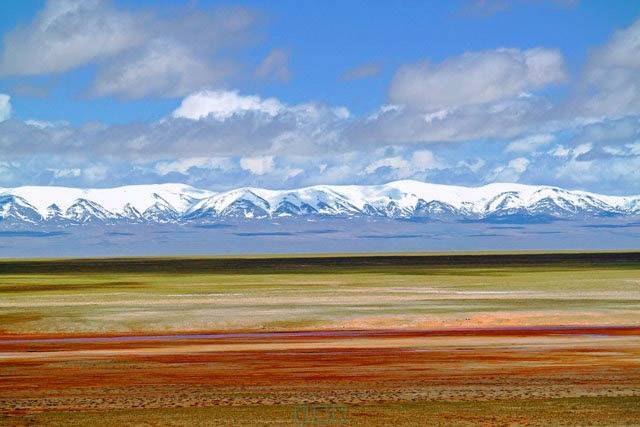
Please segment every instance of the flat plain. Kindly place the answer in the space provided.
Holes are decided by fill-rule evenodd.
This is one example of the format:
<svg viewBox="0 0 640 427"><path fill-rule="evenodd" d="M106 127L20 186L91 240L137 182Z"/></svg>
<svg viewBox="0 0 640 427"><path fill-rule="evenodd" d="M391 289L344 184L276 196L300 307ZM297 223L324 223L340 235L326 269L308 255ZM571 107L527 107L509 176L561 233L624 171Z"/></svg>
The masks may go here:
<svg viewBox="0 0 640 427"><path fill-rule="evenodd" d="M338 255L324 256L225 258L139 258L39 260L9 260L0 262L0 425L138 424L157 425L337 425L613 425L640 425L640 252L565 253L498 253L360 256Z"/></svg>

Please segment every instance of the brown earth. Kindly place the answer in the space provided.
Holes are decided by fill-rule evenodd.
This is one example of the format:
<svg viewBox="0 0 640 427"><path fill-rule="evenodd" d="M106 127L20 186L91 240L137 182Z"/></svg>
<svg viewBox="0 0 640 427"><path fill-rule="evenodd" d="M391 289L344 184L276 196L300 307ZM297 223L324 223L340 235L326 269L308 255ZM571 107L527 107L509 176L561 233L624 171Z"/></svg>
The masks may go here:
<svg viewBox="0 0 640 427"><path fill-rule="evenodd" d="M223 424L248 412L280 425L292 422L282 414L295 412L302 405L347 405L350 419L343 422L355 425L379 424L383 420L397 420L394 424L414 424L415 419L394 418L393 414L420 413L436 407L442 407L421 425L467 421L472 424L544 424L547 414L568 402L600 414L591 423L640 424L640 327L602 327L594 326L439 330L417 331L392 330L292 332L149 336L4 336L0 338L0 425L57 424L84 423L91 419L116 422L121 417L138 422L155 419L155 425L180 424ZM585 424L585 419L566 417L566 423ZM454 418L456 411L472 411L470 417ZM521 414L514 413L513 402L520 402ZM441 416L451 410L449 422ZM72 414L85 414L79 419Z"/></svg>

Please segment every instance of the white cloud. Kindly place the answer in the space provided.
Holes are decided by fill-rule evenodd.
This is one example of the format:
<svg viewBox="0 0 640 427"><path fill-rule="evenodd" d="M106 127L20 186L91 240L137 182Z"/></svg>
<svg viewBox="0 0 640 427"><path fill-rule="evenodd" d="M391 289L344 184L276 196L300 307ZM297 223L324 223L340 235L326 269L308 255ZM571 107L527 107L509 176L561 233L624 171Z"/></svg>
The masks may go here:
<svg viewBox="0 0 640 427"><path fill-rule="evenodd" d="M12 110L10 101L11 97L9 95L3 94L0 93L0 122L1 122L9 118Z"/></svg>
<svg viewBox="0 0 640 427"><path fill-rule="evenodd" d="M82 171L82 175L87 179L92 182L101 181L108 177L109 169L106 165L93 165L86 168Z"/></svg>
<svg viewBox="0 0 640 427"><path fill-rule="evenodd" d="M289 180L294 178L304 173L304 170L300 168L287 168L284 172L285 177L284 178L285 180Z"/></svg>
<svg viewBox="0 0 640 427"><path fill-rule="evenodd" d="M589 152L593 149L593 145L590 143L584 143L575 147L572 151L573 156L576 157L585 154Z"/></svg>
<svg viewBox="0 0 640 427"><path fill-rule="evenodd" d="M569 187L578 186L598 187L600 192L612 194L624 194L628 195L640 193L637 183L640 182L640 156L626 156L610 158L589 160L582 160L575 158L571 158L549 171L555 181L560 182Z"/></svg>
<svg viewBox="0 0 640 427"><path fill-rule="evenodd" d="M587 183L597 181L597 176L594 172L594 161L582 161L571 159L556 169L555 178L558 179L569 180L578 183Z"/></svg>
<svg viewBox="0 0 640 427"><path fill-rule="evenodd" d="M208 61L201 59L197 52L190 48L170 40L154 40L143 50L139 50L135 54L125 55L99 71L91 93L97 96L117 95L121 97L133 99L151 95L162 97L172 97L183 96L201 87L221 82L230 72L230 67L220 64L213 64Z"/></svg>
<svg viewBox="0 0 640 427"><path fill-rule="evenodd" d="M543 87L550 84L560 82L565 79L564 61L560 53L556 50L538 48L529 50L505 49L466 53L460 56L448 59L439 64L433 65L426 62L402 67L395 75L388 94L392 103L405 105L424 111L435 111L469 105L494 102L518 96L522 92Z"/></svg>
<svg viewBox="0 0 640 427"><path fill-rule="evenodd" d="M63 72L90 64L97 64L96 78L87 93L96 96L114 96L131 99L149 96L168 97L182 96L199 89L221 84L235 69L232 48L221 54L223 48L234 47L246 42L255 20L254 14L245 8L222 7L215 9L202 8L192 13L189 8L176 8L167 13L164 7L127 10L116 8L107 0L49 0L31 23L18 27L6 35L0 58L0 75L39 75Z"/></svg>
<svg viewBox="0 0 640 427"><path fill-rule="evenodd" d="M366 122L374 122L379 119L385 115L394 113L395 114L399 114L404 110L404 106L400 105L388 104L383 104L366 118Z"/></svg>
<svg viewBox="0 0 640 427"><path fill-rule="evenodd" d="M260 157L245 157L241 158L240 163L241 168L245 170L250 172L255 175L264 175L274 170L274 156L262 156Z"/></svg>
<svg viewBox="0 0 640 427"><path fill-rule="evenodd" d="M352 165L348 164L341 164L327 167L323 170L321 175L322 183L332 184L333 183L344 183L348 179L353 177L353 173L354 171Z"/></svg>
<svg viewBox="0 0 640 427"><path fill-rule="evenodd" d="M566 158L570 157L574 159L578 157L586 154L592 151L594 145L590 143L583 143L577 145L572 148L570 147L566 147L562 145L558 145L547 153L558 158Z"/></svg>
<svg viewBox="0 0 640 427"><path fill-rule="evenodd" d="M8 162L0 161L0 182L9 182L13 179L15 178L16 165L15 167L15 165Z"/></svg>
<svg viewBox="0 0 640 427"><path fill-rule="evenodd" d="M479 158L472 162L467 160L458 161L458 165L459 167L463 167L469 169L471 172L476 173L485 166L486 162L483 159Z"/></svg>
<svg viewBox="0 0 640 427"><path fill-rule="evenodd" d="M524 172L527 168L530 162L528 159L522 157L511 160L508 164L508 167L511 168L520 173Z"/></svg>
<svg viewBox="0 0 640 427"><path fill-rule="evenodd" d="M68 126L70 124L66 121L54 121L56 122L40 120L32 119L31 119L25 121L25 124L41 129L53 128L58 127Z"/></svg>
<svg viewBox="0 0 640 427"><path fill-rule="evenodd" d="M72 125L66 122L5 120L11 115L11 98L0 94L0 157L8 160L29 158L24 170L10 169L15 179L49 181L52 177L80 182L112 183L116 163L123 177L134 168L141 174L134 178L147 182L174 172L190 176L188 182L225 177L226 183L209 180L215 184L263 182L270 186L327 183L374 183L389 179L407 177L476 184L476 180L515 181L554 179L558 185L588 182L599 188L620 179L620 189L640 188L634 170L640 150L640 98L640 20L617 33L602 47L592 51L582 79L583 88L570 88L567 102L571 108L555 105L537 91L565 79L563 59L554 49L499 49L462 54L435 64L422 63L401 67L389 88L389 103L368 116L353 117L347 109L311 102L292 105L280 100L216 89L237 71L230 46L243 41L254 21L247 9L209 14L201 7L167 18L143 7L124 10L112 3L89 0L52 0L33 21L8 33L0 52L0 75L46 74L94 64L97 74L89 92L99 96L116 96L127 99L148 96L186 96L169 117L146 123ZM288 51L274 49L256 69L254 77L288 80ZM341 78L346 80L377 75L381 67L373 63L350 69ZM575 89L584 89L581 97L574 98ZM124 34L133 21L136 28Z"/></svg>
<svg viewBox="0 0 640 427"><path fill-rule="evenodd" d="M551 134L536 134L515 140L508 144L506 148L506 152L511 152L522 153L531 152L554 141L555 140L555 136Z"/></svg>
<svg viewBox="0 0 640 427"><path fill-rule="evenodd" d="M155 165L154 170L161 175L166 175L173 172L180 173L186 175L191 168L196 168L212 170L219 169L217 170L227 171L233 168L233 163L230 159L222 157L216 157L212 158L206 157L194 157L190 158L183 158L175 161L159 162Z"/></svg>
<svg viewBox="0 0 640 427"><path fill-rule="evenodd" d="M630 26L616 32L608 42L593 52L586 67L584 80L582 84L583 94L574 100L574 108L577 113L585 115L617 117L640 112L640 18Z"/></svg>
<svg viewBox="0 0 640 427"><path fill-rule="evenodd" d="M627 144L627 147L632 155L640 156L640 142L633 142L635 143Z"/></svg>
<svg viewBox="0 0 640 427"><path fill-rule="evenodd" d="M213 10L199 9L192 13L187 9L176 11L170 19L165 16L149 13L148 36L143 45L119 55L100 67L90 93L99 96L115 95L121 98L132 99L148 96L165 97L179 97L200 89L221 86L240 67L235 62L234 52L244 43L252 29L255 19L252 12L243 8L221 7Z"/></svg>
<svg viewBox="0 0 640 427"><path fill-rule="evenodd" d="M66 71L99 59L111 56L141 43L146 36L140 30L145 27L130 14L116 10L106 2L95 0L50 0L37 15L34 21L25 26L19 27L5 36L2 54L0 58L0 75L35 75Z"/></svg>
<svg viewBox="0 0 640 427"><path fill-rule="evenodd" d="M634 116L615 120L601 119L587 123L583 126L579 127L579 131L575 138L576 142L580 143L584 142L600 144L604 143L613 144L618 144L623 143L640 138L640 117Z"/></svg>
<svg viewBox="0 0 640 427"><path fill-rule="evenodd" d="M440 162L437 160L432 152L427 150L420 150L414 152L411 158L411 165L415 170L420 172L428 170L428 169L437 168L440 166Z"/></svg>
<svg viewBox="0 0 640 427"><path fill-rule="evenodd" d="M555 157L567 157L571 154L571 150L567 148L562 145L557 145L557 146L548 152L550 154Z"/></svg>
<svg viewBox="0 0 640 427"><path fill-rule="evenodd" d="M439 110L434 112L428 113L424 115L424 120L426 124L431 124L437 121L441 121L445 120L450 113L450 111L445 109L446 110Z"/></svg>
<svg viewBox="0 0 640 427"><path fill-rule="evenodd" d="M487 178L487 182L517 182L521 176L527 169L531 163L529 159L523 157L519 157L509 161L506 165L494 168Z"/></svg>
<svg viewBox="0 0 640 427"><path fill-rule="evenodd" d="M552 107L546 99L535 97L521 97L500 101L492 104L472 105L463 106L448 110L437 110L430 113L425 113L406 108L393 108L379 111L365 120L355 124L350 128L348 137L376 144L418 143L452 141L465 141L477 139L503 139L516 137L542 125L549 120L548 114Z"/></svg>
<svg viewBox="0 0 640 427"><path fill-rule="evenodd" d="M610 154L616 156L618 156L625 155L627 151L620 147L612 146L604 146L603 148L602 146L602 151L607 154Z"/></svg>
<svg viewBox="0 0 640 427"><path fill-rule="evenodd" d="M82 171L78 168L66 168L62 169L49 169L53 174L55 179L64 178L69 178L78 177L81 175Z"/></svg>
<svg viewBox="0 0 640 427"><path fill-rule="evenodd" d="M107 125L90 123L80 126L57 122L55 126L42 122L9 120L0 123L0 155L10 158L30 156L34 153L67 156L82 160L101 158L105 161L124 160L136 162L171 161L187 158L216 157L251 157L257 155L311 155L324 153L328 150L348 150L359 141L346 141L343 130L353 121L345 108L314 104L287 105L274 98L263 99L257 96L241 96L237 92L201 91L187 97L172 115L157 121Z"/></svg>
<svg viewBox="0 0 640 427"><path fill-rule="evenodd" d="M187 118L193 120L198 120L209 116L222 121L236 115L240 115L247 112L257 112L265 114L269 116L275 116L284 109L284 105L274 98L263 99L257 96L245 96L239 95L237 91L214 91L204 90L188 96L182 101L180 107L172 112L173 117L182 118Z"/></svg>
<svg viewBox="0 0 640 427"><path fill-rule="evenodd" d="M362 171L366 174L371 174L377 172L379 169L387 167L393 169L401 170L402 169L407 169L409 166L409 162L403 158L399 156L394 156L396 157L391 157L377 160L371 163Z"/></svg>
<svg viewBox="0 0 640 427"><path fill-rule="evenodd" d="M282 49L273 49L258 66L255 73L258 78L265 79L272 79L285 82L289 80L291 76L289 69L289 53Z"/></svg>
<svg viewBox="0 0 640 427"><path fill-rule="evenodd" d="M441 163L436 158L430 150L420 150L414 152L408 159L401 156L396 156L379 159L372 162L363 169L363 174L372 174L376 173L383 168L389 168L393 170L392 175L398 178L405 178L413 176L420 173L423 173L431 169L436 169L441 167Z"/></svg>

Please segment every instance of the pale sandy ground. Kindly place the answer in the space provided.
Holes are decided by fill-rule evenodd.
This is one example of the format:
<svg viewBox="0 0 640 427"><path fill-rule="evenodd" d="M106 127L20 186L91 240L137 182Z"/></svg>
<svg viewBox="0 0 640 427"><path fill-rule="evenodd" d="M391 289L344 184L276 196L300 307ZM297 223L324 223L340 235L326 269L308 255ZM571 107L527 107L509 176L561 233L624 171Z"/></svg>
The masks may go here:
<svg viewBox="0 0 640 427"><path fill-rule="evenodd" d="M431 328L548 325L627 325L640 324L640 286L634 270L615 274L610 278L588 277L582 272L569 276L563 273L557 282L549 282L544 275L529 274L525 282L520 276L501 278L490 277L485 281L452 277L379 276L319 278L315 281L297 277L275 277L273 284L264 278L245 278L236 285L214 276L208 281L181 284L179 276L169 286L162 283L146 285L142 289L101 291L99 281L95 290L81 292L70 290L13 293L4 291L0 300L0 333L84 333L231 330L363 329L398 328L420 329ZM5 276L1 281L12 282Z"/></svg>

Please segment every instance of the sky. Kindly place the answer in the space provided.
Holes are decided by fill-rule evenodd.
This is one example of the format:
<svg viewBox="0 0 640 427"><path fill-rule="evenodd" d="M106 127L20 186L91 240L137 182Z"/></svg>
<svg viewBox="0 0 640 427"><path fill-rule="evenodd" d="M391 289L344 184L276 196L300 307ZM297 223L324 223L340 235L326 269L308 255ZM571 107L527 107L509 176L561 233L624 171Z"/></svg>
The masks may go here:
<svg viewBox="0 0 640 427"><path fill-rule="evenodd" d="M640 194L640 1L537 0L383 1L171 1L27 0L0 3L0 186L45 185L93 187L175 182L216 190L247 186L290 188L319 184L378 184L401 179L474 186L495 182L519 182L622 195Z"/></svg>

